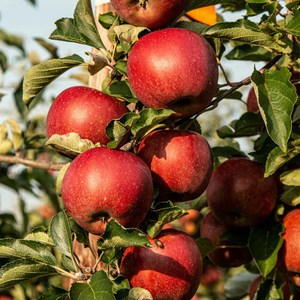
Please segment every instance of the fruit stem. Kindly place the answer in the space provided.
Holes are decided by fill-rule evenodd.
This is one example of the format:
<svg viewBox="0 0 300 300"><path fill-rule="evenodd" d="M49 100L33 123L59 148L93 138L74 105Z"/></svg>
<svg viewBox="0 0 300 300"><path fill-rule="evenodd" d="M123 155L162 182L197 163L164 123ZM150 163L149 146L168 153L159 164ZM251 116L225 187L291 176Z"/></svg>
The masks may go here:
<svg viewBox="0 0 300 300"><path fill-rule="evenodd" d="M139 4L142 8L146 9L147 7L147 1L149 0L139 0Z"/></svg>
<svg viewBox="0 0 300 300"><path fill-rule="evenodd" d="M57 266L52 267L60 274L66 277L68 277L73 280L77 281L78 279L79 278L75 275L71 274L71 273L64 270Z"/></svg>

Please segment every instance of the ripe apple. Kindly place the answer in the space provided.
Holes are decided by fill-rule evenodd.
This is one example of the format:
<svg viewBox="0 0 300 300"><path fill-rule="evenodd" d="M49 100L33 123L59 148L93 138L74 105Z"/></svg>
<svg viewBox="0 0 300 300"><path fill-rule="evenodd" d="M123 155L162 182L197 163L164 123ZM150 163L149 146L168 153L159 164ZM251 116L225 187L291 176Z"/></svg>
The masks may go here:
<svg viewBox="0 0 300 300"><path fill-rule="evenodd" d="M135 94L144 105L151 108L169 108L176 112L175 117L179 117L189 116L197 113L206 107L212 99L215 94L217 88L218 74L218 67L216 58L214 52L208 42L200 35L190 30L178 28L169 28L161 30L155 31L145 35L134 45L128 56L127 72L129 82Z"/></svg>
<svg viewBox="0 0 300 300"><path fill-rule="evenodd" d="M279 270L284 273L287 279L288 280L300 288L300 275L299 277L300 269L300 258L297 254L300 250L300 242L299 238L300 224L300 209L296 208L287 213L282 222L285 229L284 233L282 236L284 241L281 249L280 249L278 258Z"/></svg>
<svg viewBox="0 0 300 300"><path fill-rule="evenodd" d="M252 260L252 256L249 249L245 245L240 245L232 241L222 238L222 235L231 230L232 234L241 235L245 233L241 229L237 230L233 230L229 227L218 221L210 211L204 216L204 217L200 225L200 233L201 237L208 238L211 242L214 248L208 255L209 259L216 265L219 267L226 268L237 267L248 263Z"/></svg>
<svg viewBox="0 0 300 300"><path fill-rule="evenodd" d="M62 183L62 199L67 211L70 215L78 224L91 233L96 234L101 234L104 230L106 221L110 217L114 218L122 225L126 227L137 227L145 217L151 205L153 194L153 185L150 171L146 164L139 157L132 153L123 151L113 150L106 147L99 147L84 152L77 156L71 163L65 174Z"/></svg>
<svg viewBox="0 0 300 300"><path fill-rule="evenodd" d="M89 87L79 86L75 86L64 90L64 91L59 94L51 106L46 118L46 130L49 139L54 134L58 134L62 135L72 132L78 133L83 139L88 139L95 143L107 144L110 141L106 134L106 127L111 120L119 118L124 114L128 112L126 105L117 99L105 94L98 90Z"/></svg>
<svg viewBox="0 0 300 300"><path fill-rule="evenodd" d="M137 153L146 163L149 167L152 173L154 181L158 184L160 191L159 198L163 200L184 201L194 199L201 195L207 187L211 174L213 165L211 149L206 140L199 134L195 132L183 130L159 130L151 133L144 138L141 142Z"/></svg>
<svg viewBox="0 0 300 300"><path fill-rule="evenodd" d="M13 300L13 298L11 296L7 295L0 295L0 300Z"/></svg>
<svg viewBox="0 0 300 300"><path fill-rule="evenodd" d="M137 247L130 247L126 249L123 255L120 266L121 274L128 278L132 287L140 287L148 290L151 294L154 300L164 300L168 299L177 300L190 300L196 292L201 280L202 268L202 257L198 247L194 240L184 232L176 229L163 229L157 237L153 239L149 238L153 247L149 248Z"/></svg>
<svg viewBox="0 0 300 300"><path fill-rule="evenodd" d="M275 176L264 178L264 167L258 163L245 158L232 158L223 162L214 170L207 188L206 193L208 205L216 218L223 223L232 227L246 227L255 226L263 222L271 213L275 207L277 196L277 186Z"/></svg>
<svg viewBox="0 0 300 300"><path fill-rule="evenodd" d="M189 0L167 0L163 1L155 0L111 0L111 4L118 15L130 24L137 26L147 27L152 29L161 27L165 26L169 24L177 18L183 11L189 2Z"/></svg>
<svg viewBox="0 0 300 300"><path fill-rule="evenodd" d="M249 92L246 102L247 107L247 111L250 112L259 113L259 108L257 98L253 87L252 87Z"/></svg>

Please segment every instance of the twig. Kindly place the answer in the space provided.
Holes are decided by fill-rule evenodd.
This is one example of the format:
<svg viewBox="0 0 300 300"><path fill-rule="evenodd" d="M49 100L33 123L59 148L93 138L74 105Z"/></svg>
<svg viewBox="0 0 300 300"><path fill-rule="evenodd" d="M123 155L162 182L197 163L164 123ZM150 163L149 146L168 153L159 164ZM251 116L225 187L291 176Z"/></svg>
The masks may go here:
<svg viewBox="0 0 300 300"><path fill-rule="evenodd" d="M39 161L27 159L21 157L8 155L0 155L0 162L2 162L10 164L21 164L30 167L39 169L50 170L54 170L58 171L66 164L62 163L58 163Z"/></svg>

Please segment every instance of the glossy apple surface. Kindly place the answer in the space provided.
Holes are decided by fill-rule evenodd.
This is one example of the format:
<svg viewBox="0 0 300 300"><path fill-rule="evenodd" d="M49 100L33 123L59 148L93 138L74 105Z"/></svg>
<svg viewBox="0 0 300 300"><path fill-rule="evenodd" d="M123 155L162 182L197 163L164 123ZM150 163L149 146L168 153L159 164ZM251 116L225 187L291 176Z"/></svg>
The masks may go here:
<svg viewBox="0 0 300 300"><path fill-rule="evenodd" d="M212 212L217 219L228 226L235 227L246 227L255 226L263 222L271 213L275 207L277 196L277 186L275 176L264 178L264 167L258 163L245 158L232 158L223 162L214 170L209 184L207 188L206 193L208 204Z"/></svg>
<svg viewBox="0 0 300 300"><path fill-rule="evenodd" d="M286 278L300 288L300 276L299 278L300 270L300 256L296 254L300 252L300 240L299 236L300 228L300 209L297 208L292 210L284 217L283 221L283 225L285 229L283 236L282 235L284 241L279 253L279 259L280 268L286 276Z"/></svg>
<svg viewBox="0 0 300 300"><path fill-rule="evenodd" d="M128 23L137 26L147 27L152 29L162 27L167 25L176 19L183 11L189 2L188 0L163 0L165 1L157 0L110 0L111 4L118 15L122 18Z"/></svg>
<svg viewBox="0 0 300 300"><path fill-rule="evenodd" d="M217 90L218 72L217 61L214 52L208 42L198 34L190 30L178 28L168 28L161 30L155 31L145 35L135 44L129 54L127 68L128 80L135 94L144 105L151 108L168 108L174 110L178 118L192 115L200 111L206 107L212 99Z"/></svg>
<svg viewBox="0 0 300 300"><path fill-rule="evenodd" d="M82 153L73 160L66 172L62 182L62 196L63 202L69 214L78 224L91 233L96 234L101 234L105 227L105 222L110 217L114 218L121 224L126 227L135 227L139 225L146 215L151 205L153 194L153 185L150 171L146 164L139 157L132 153L110 149L106 147L102 147L89 150Z"/></svg>
<svg viewBox="0 0 300 300"><path fill-rule="evenodd" d="M88 139L95 143L100 142L101 144L105 144L110 141L106 134L106 127L111 120L119 118L124 114L128 112L127 108L124 103L123 103L117 99L105 94L98 90L92 88L81 86L74 86L65 90L59 94L51 106L47 115L46 124L46 129L48 138L55 134L63 135L72 132L78 133L83 139Z"/></svg>
<svg viewBox="0 0 300 300"><path fill-rule="evenodd" d="M121 274L128 278L132 287L140 287L149 290L154 300L190 300L196 292L201 280L202 268L202 258L198 247L194 240L185 233L175 229L163 229L155 239L149 239L153 246L152 248L134 247L130 247L125 250L120 266Z"/></svg>
<svg viewBox="0 0 300 300"><path fill-rule="evenodd" d="M252 256L249 250L246 246L238 244L232 241L225 239L221 236L227 232L231 232L231 236L232 235L240 236L244 234L248 234L240 230L233 230L216 219L210 211L204 217L200 225L200 233L201 237L208 238L214 248L213 250L209 252L208 257L213 263L219 267L226 268L237 267L248 263L252 260Z"/></svg>
<svg viewBox="0 0 300 300"><path fill-rule="evenodd" d="M159 130L151 133L142 140L138 149L138 154L146 163L149 167L152 173L154 181L158 184L160 191L159 198L163 200L182 201L194 199L201 195L207 187L211 174L213 165L211 149L206 140L199 134L195 132L182 130Z"/></svg>

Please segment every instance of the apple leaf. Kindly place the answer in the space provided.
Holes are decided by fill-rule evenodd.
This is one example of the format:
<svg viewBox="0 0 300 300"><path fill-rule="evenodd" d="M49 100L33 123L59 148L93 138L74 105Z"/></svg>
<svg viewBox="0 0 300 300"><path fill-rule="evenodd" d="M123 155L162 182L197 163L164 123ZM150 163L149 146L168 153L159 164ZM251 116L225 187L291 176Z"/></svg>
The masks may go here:
<svg viewBox="0 0 300 300"><path fill-rule="evenodd" d="M12 137L13 147L15 151L19 150L23 145L23 141L22 130L18 122L12 118L10 118L5 122L8 124Z"/></svg>
<svg viewBox="0 0 300 300"><path fill-rule="evenodd" d="M133 124L131 128L131 132L135 137L140 138L144 136L151 128L165 120L175 113L174 112L174 111L170 109L160 109L146 108L141 111L140 110L139 118Z"/></svg>
<svg viewBox="0 0 300 300"><path fill-rule="evenodd" d="M287 145L292 129L292 122L291 118L294 106L298 98L295 87L289 80L291 76L290 72L285 66L279 70L268 70L262 74L258 71L254 71L251 77L252 84L258 101L260 112L266 126L267 132L272 139L280 148L283 152L287 152Z"/></svg>
<svg viewBox="0 0 300 300"><path fill-rule="evenodd" d="M284 29L289 33L298 36L300 36L300 10L296 10L293 14L289 14L285 20L285 25Z"/></svg>
<svg viewBox="0 0 300 300"><path fill-rule="evenodd" d="M258 25L248 20L241 20L234 22L222 22L215 25L208 27L203 33L204 38L217 38L221 39L237 41L241 42L255 46L260 46L265 48L269 50L275 50L282 53L290 53L292 50L292 45L289 40L285 41L277 40L269 34L262 32Z"/></svg>
<svg viewBox="0 0 300 300"><path fill-rule="evenodd" d="M50 137L45 144L46 146L50 146L56 150L56 151L69 157L73 158L80 154L81 153L99 146L99 143L95 144L89 140L81 138L80 135L74 132L72 132L67 134L61 135L55 134Z"/></svg>
<svg viewBox="0 0 300 300"><path fill-rule="evenodd" d="M153 298L151 294L148 290L138 287L134 287L136 288L133 288L129 291L128 300L153 300Z"/></svg>
<svg viewBox="0 0 300 300"><path fill-rule="evenodd" d="M48 265L43 264L30 260L19 259L8 263L4 265L0 268L0 292L1 292L13 287L14 285L44 276L48 276L57 274L54 268Z"/></svg>
<svg viewBox="0 0 300 300"><path fill-rule="evenodd" d="M124 43L130 45L130 46L137 42L139 38L139 35L143 32L148 31L150 30L146 27L139 27L132 25L128 24L124 24L122 25L114 26L114 30L117 36L118 40L122 43Z"/></svg>
<svg viewBox="0 0 300 300"><path fill-rule="evenodd" d="M7 258L15 258L30 259L42 263L55 266L57 262L48 245L46 245L42 242L20 239L5 238L0 240L0 257Z"/></svg>
<svg viewBox="0 0 300 300"><path fill-rule="evenodd" d="M271 60L274 56L271 52L265 49L258 46L248 45L250 44L241 44L243 45L238 45L233 48L226 56L227 59L232 60L241 60L260 61L267 61Z"/></svg>
<svg viewBox="0 0 300 300"><path fill-rule="evenodd" d="M73 257L72 242L71 230L67 215L64 211L60 211L52 218L49 226L51 238L55 244L56 249L63 254L68 257L71 258Z"/></svg>
<svg viewBox="0 0 300 300"><path fill-rule="evenodd" d="M52 286L46 290L41 296L39 299L40 300L70 300L69 293L65 290L64 289L53 286Z"/></svg>
<svg viewBox="0 0 300 300"><path fill-rule="evenodd" d="M223 3L228 4L232 3L234 4L238 1L236 0L191 0L193 1L189 1L189 3L185 9L186 12L197 8L204 7L212 5L223 4ZM241 0L237 0L239 1Z"/></svg>
<svg viewBox="0 0 300 300"><path fill-rule="evenodd" d="M79 0L76 6L74 13L74 19L70 18L65 18L61 19L56 22L56 30L50 35L50 39L60 40L65 41L78 43L88 45L98 49L105 48L99 35L96 25L90 0Z"/></svg>
<svg viewBox="0 0 300 300"><path fill-rule="evenodd" d="M284 185L293 186L300 186L300 168L292 170L282 173L280 176L280 180Z"/></svg>
<svg viewBox="0 0 300 300"><path fill-rule="evenodd" d="M218 158L219 157L224 157L228 158L237 157L247 157L247 155L243 152L237 149L230 146L218 146L212 148L212 151L214 159Z"/></svg>
<svg viewBox="0 0 300 300"><path fill-rule="evenodd" d="M288 148L285 154L279 147L275 147L269 154L266 162L265 171L265 177L267 177L273 174L282 166L296 156L300 154L300 139L293 141L288 144Z"/></svg>
<svg viewBox="0 0 300 300"><path fill-rule="evenodd" d="M107 60L104 55L100 52L96 53L91 52L87 52L85 53L91 56L92 60L88 65L88 70L91 75L95 75L96 74L101 70L107 66L109 66L109 64Z"/></svg>
<svg viewBox="0 0 300 300"><path fill-rule="evenodd" d="M214 248L211 242L208 238L200 237L201 238L197 238L196 241L197 245L200 250L202 257L203 257L207 256L209 252L213 250Z"/></svg>
<svg viewBox="0 0 300 300"><path fill-rule="evenodd" d="M66 163L60 170L58 174L57 173L56 184L56 192L58 199L62 202L61 190L62 188L62 182L65 174L67 170L70 165L70 163Z"/></svg>
<svg viewBox="0 0 300 300"><path fill-rule="evenodd" d="M148 239L147 235L140 230L136 228L126 228L121 225L113 219L112 219L107 223L105 231L98 242L98 246L100 250L107 250L115 248L126 248L132 246L147 247L151 247L151 244Z"/></svg>
<svg viewBox="0 0 300 300"><path fill-rule="evenodd" d="M249 241L249 248L256 264L261 274L264 278L275 268L277 260L278 252L282 245L283 239L281 235L284 230L283 226L279 223L270 225L268 224L263 224L252 229L250 234Z"/></svg>
<svg viewBox="0 0 300 300"><path fill-rule="evenodd" d="M23 96L23 101L28 107L32 102L43 89L55 79L71 68L78 66L84 63L84 61L79 55L73 55L62 58L46 60L38 64L31 67L26 73L24 77L23 88L24 93Z"/></svg>
<svg viewBox="0 0 300 300"><path fill-rule="evenodd" d="M101 14L98 15L98 20L102 27L106 29L108 29L113 25L115 21L118 17L115 15L114 15L112 11L111 11Z"/></svg>
<svg viewBox="0 0 300 300"><path fill-rule="evenodd" d="M54 244L51 238L47 233L47 229L44 227L37 227L33 229L32 232L27 234L24 238L24 240L36 241L50 246L54 246Z"/></svg>
<svg viewBox="0 0 300 300"><path fill-rule="evenodd" d="M124 299L128 300L127 296L128 296L130 288L130 284L128 279L125 277L121 275L118 275L117 277L112 280L113 286L113 288L112 289L116 299Z"/></svg>
<svg viewBox="0 0 300 300"><path fill-rule="evenodd" d="M283 202L290 206L295 207L300 204L300 186L285 186L284 188L284 192L281 194L280 199Z"/></svg>
<svg viewBox="0 0 300 300"><path fill-rule="evenodd" d="M85 299L94 300L115 300L112 289L113 288L113 284L107 276L107 275L104 271L96 272L86 284L80 283L73 283L70 290L70 296L72 300L81 300Z"/></svg>
<svg viewBox="0 0 300 300"><path fill-rule="evenodd" d="M178 219L183 216L188 214L189 213L185 210L181 208L176 206L170 201L168 202L163 202L159 203L152 209L150 211L147 216L147 221L149 221L149 226L148 224L147 231L148 235L152 238L156 237L160 232L163 226L166 224Z"/></svg>
<svg viewBox="0 0 300 300"><path fill-rule="evenodd" d="M6 56L1 50L0 53L0 70L1 68L4 73L8 68L8 61ZM1 95L0 98L1 100Z"/></svg>
<svg viewBox="0 0 300 300"><path fill-rule="evenodd" d="M226 138L243 137L255 135L257 134L259 130L263 125L263 123L259 115L255 113L247 112L240 117L240 119L233 121L229 126L227 125L220 127L217 131L218 136L223 139Z"/></svg>
<svg viewBox="0 0 300 300"><path fill-rule="evenodd" d="M276 282L273 281L275 280L270 279L266 279L261 282L258 288L257 293L256 299L276 300L280 299L284 299L282 290L280 286L277 286Z"/></svg>

